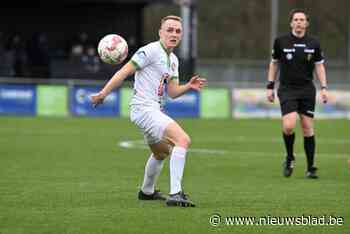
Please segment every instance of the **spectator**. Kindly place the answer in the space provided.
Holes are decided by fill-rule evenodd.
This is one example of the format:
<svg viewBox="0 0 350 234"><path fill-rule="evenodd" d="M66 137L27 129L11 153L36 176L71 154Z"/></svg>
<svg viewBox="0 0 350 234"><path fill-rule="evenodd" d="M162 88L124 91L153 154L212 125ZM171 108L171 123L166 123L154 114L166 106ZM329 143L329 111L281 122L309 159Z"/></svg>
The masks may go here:
<svg viewBox="0 0 350 234"><path fill-rule="evenodd" d="M49 47L47 35L45 33L41 32L42 33L35 33L32 38L29 42L27 48L29 71L29 77L44 78L49 78L51 74L50 69L50 65L51 61L49 51Z"/></svg>
<svg viewBox="0 0 350 234"><path fill-rule="evenodd" d="M25 50L25 45L23 40L20 34L16 33L14 33L9 39L6 46L6 55L5 57L7 61L11 64L11 71L10 75L16 77L21 77L25 76L25 67L27 58Z"/></svg>
<svg viewBox="0 0 350 234"><path fill-rule="evenodd" d="M80 32L73 40L70 44L70 56L74 58L83 56L83 54L88 48L91 43L89 40L89 37L87 33L85 32Z"/></svg>
<svg viewBox="0 0 350 234"><path fill-rule="evenodd" d="M86 52L82 57L81 61L83 65L85 70L92 73L97 73L100 69L100 60L96 53L96 48L93 46L91 45L87 47Z"/></svg>

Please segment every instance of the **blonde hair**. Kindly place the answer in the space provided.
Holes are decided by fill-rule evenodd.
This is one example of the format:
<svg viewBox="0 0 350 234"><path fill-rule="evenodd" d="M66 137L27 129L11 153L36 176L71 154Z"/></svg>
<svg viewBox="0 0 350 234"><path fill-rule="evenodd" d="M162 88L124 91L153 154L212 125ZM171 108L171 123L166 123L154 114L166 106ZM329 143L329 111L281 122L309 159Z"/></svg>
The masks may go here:
<svg viewBox="0 0 350 234"><path fill-rule="evenodd" d="M182 23L182 18L178 16L173 15L169 15L164 17L161 19L161 23L160 26L161 28L165 21L166 22L167 20L171 20L180 21L178 22Z"/></svg>

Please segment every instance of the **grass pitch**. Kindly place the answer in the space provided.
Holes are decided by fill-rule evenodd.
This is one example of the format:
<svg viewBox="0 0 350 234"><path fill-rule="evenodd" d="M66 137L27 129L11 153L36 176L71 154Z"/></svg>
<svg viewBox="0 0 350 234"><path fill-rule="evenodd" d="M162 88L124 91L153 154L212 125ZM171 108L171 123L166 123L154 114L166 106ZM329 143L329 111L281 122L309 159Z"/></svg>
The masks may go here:
<svg viewBox="0 0 350 234"><path fill-rule="evenodd" d="M185 190L196 204L197 208L168 208L163 201L137 201L137 195L143 176L145 163L150 152L141 145L142 136L136 127L126 119L80 118L26 118L0 117L0 233L36 233L194 233L350 233L350 171L346 165L346 160L350 158L349 150L350 140L349 136L350 122L346 120L316 120L317 163L320 179L316 180L305 179L305 160L302 138L298 127L296 134L296 167L291 178L283 178L281 166L285 154L281 134L280 120L208 120L188 119L178 120L192 138L191 152L187 156L183 185ZM225 225L224 221L226 216L269 217L309 216L320 217L324 215L343 219L343 225ZM169 170L167 161L157 186L165 193L169 193ZM213 226L208 222L212 214L220 214L222 219L218 226ZM127 142L128 148L119 147L120 142Z"/></svg>

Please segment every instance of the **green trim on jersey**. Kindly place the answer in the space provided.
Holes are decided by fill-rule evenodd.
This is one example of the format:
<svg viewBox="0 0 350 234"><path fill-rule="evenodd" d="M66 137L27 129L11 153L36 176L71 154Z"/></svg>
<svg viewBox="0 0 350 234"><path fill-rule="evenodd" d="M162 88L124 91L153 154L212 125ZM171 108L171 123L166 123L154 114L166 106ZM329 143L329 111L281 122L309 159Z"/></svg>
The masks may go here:
<svg viewBox="0 0 350 234"><path fill-rule="evenodd" d="M129 62L134 66L136 70L140 70L141 68L135 61L131 60Z"/></svg>
<svg viewBox="0 0 350 234"><path fill-rule="evenodd" d="M179 79L179 77L177 76L174 76L170 77L170 80Z"/></svg>
<svg viewBox="0 0 350 234"><path fill-rule="evenodd" d="M167 50L166 48L160 40L159 41L161 45L161 46L168 55L170 55L172 51L171 50Z"/></svg>
<svg viewBox="0 0 350 234"><path fill-rule="evenodd" d="M166 49L162 42L159 40L159 42L161 46L166 53L167 57L167 66L170 67L170 55L172 51Z"/></svg>

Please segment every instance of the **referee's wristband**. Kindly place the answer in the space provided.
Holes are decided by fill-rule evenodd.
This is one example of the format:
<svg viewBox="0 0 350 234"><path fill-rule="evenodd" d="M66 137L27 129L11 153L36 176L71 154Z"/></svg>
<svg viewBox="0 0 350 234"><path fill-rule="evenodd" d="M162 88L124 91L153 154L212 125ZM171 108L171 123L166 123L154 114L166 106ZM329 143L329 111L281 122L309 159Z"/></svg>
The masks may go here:
<svg viewBox="0 0 350 234"><path fill-rule="evenodd" d="M266 87L268 89L274 89L275 82L273 81L268 81L268 83Z"/></svg>

